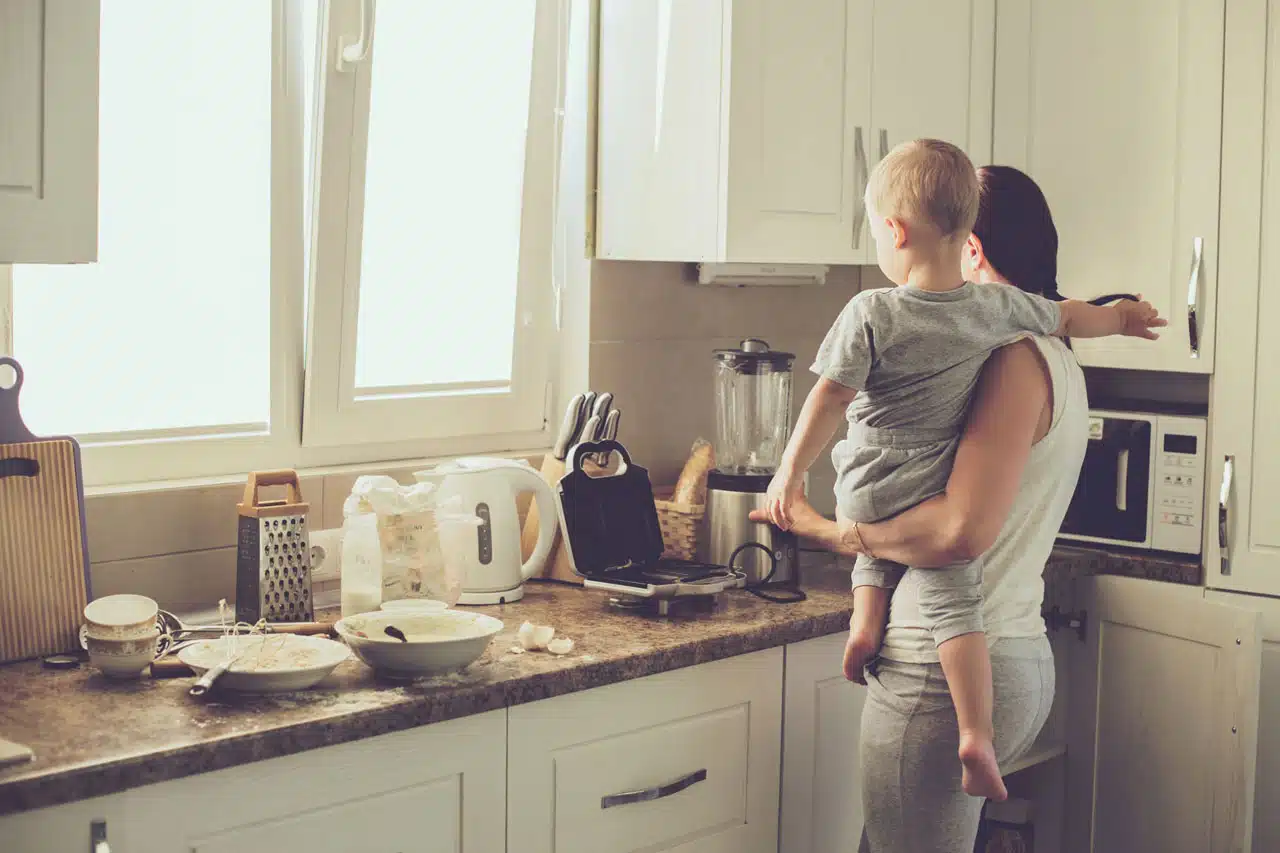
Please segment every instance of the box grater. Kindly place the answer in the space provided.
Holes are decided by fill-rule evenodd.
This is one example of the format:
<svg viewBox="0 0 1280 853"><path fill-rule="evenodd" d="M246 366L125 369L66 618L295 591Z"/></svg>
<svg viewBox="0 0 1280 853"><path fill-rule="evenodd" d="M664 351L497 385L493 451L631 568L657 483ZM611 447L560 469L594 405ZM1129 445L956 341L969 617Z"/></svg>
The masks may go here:
<svg viewBox="0 0 1280 853"><path fill-rule="evenodd" d="M236 620L253 624L262 619L272 622L312 621L314 617L312 594L311 560L307 522L308 504L303 502L297 473L291 470L250 473L242 502L239 506L236 601ZM259 489L265 486L286 486L288 495L282 500L266 501L259 500Z"/></svg>

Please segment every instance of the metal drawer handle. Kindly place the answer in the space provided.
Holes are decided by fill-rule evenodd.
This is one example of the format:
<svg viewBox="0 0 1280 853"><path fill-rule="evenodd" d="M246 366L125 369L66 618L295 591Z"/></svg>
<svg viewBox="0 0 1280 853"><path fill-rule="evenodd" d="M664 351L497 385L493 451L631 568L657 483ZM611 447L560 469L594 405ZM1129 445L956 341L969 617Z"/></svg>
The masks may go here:
<svg viewBox="0 0 1280 853"><path fill-rule="evenodd" d="M854 140L855 158L855 180L860 188L855 203L855 213L853 225L853 249L859 249L862 231L865 219L865 203L864 198L869 180L869 172L865 150L863 143L863 133L861 127L856 127Z"/></svg>
<svg viewBox="0 0 1280 853"><path fill-rule="evenodd" d="M657 786L642 790L605 796L601 800L601 810L619 806L662 799L681 792L698 783L707 780L707 769L700 769L665 785Z"/></svg>
<svg viewBox="0 0 1280 853"><path fill-rule="evenodd" d="M889 151L887 129L881 128L879 135L879 159L882 160L886 157Z"/></svg>
<svg viewBox="0 0 1280 853"><path fill-rule="evenodd" d="M1193 241L1193 256L1189 281L1188 300L1188 323L1190 354L1193 359L1198 359L1200 355L1200 347L1198 313L1198 309L1201 273L1202 272L1203 238L1197 236Z"/></svg>
<svg viewBox="0 0 1280 853"><path fill-rule="evenodd" d="M1220 574L1228 577L1231 573L1228 530L1229 514L1229 502L1234 470L1234 456L1226 455L1224 462L1223 475L1219 498L1218 525L1218 535L1220 554Z"/></svg>
<svg viewBox="0 0 1280 853"><path fill-rule="evenodd" d="M110 853L110 848L107 841L107 833L106 822L103 820L92 820L90 827L90 853Z"/></svg>

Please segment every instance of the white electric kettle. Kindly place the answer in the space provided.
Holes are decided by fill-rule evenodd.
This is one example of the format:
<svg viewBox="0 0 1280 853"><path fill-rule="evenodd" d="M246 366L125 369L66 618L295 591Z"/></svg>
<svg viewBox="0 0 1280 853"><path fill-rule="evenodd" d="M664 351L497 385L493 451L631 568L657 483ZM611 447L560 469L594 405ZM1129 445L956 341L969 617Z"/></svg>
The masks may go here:
<svg viewBox="0 0 1280 853"><path fill-rule="evenodd" d="M466 527L465 544L445 550L446 559L461 560L464 574L463 590L457 603L465 605L504 604L523 598L525 581L542 570L550 553L557 527L558 514L552 489L532 467L522 461L468 456L442 464L431 470L414 474L417 481L436 483L438 500L445 501L459 496L464 511L475 513L481 520L479 527ZM522 563L521 527L516 500L517 495L527 491L533 493L538 505L540 524L537 542L529 559Z"/></svg>

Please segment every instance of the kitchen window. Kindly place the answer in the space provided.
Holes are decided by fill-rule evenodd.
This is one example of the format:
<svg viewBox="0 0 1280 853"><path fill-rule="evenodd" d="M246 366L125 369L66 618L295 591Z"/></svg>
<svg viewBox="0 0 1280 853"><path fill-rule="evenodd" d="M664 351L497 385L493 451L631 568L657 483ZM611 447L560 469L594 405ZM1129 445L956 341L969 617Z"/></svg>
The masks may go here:
<svg viewBox="0 0 1280 853"><path fill-rule="evenodd" d="M101 13L99 263L73 266L16 266L0 279L0 318L10 302L11 322L0 324L0 352L7 344L27 370L21 407L37 434L74 434L83 442L87 482L96 485L241 473L249 468L305 467L472 452L536 449L547 444L546 423L557 371L558 282L553 274L567 1L457 3L453 0L136 0L103 4Z"/></svg>

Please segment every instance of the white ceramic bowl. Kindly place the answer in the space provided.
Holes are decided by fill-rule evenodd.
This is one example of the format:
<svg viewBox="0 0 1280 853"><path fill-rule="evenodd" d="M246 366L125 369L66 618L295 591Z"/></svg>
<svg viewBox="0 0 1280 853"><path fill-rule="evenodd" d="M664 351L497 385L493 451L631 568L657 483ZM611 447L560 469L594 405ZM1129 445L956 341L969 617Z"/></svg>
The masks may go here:
<svg viewBox="0 0 1280 853"><path fill-rule="evenodd" d="M433 613L447 610L448 606L445 602L431 599L398 599L384 602L379 606L382 611L398 613Z"/></svg>
<svg viewBox="0 0 1280 853"><path fill-rule="evenodd" d="M157 602L145 596L128 594L119 594L99 598L89 603L83 610L88 636L103 640L142 640L156 632L156 621L159 608Z"/></svg>
<svg viewBox="0 0 1280 853"><path fill-rule="evenodd" d="M335 626L335 630L361 660L381 674L395 678L412 678L441 674L463 669L482 655L494 636L503 630L503 622L483 614L448 610L429 613L401 613L385 611L354 615L341 620ZM384 633L387 626L393 626L405 634L408 643Z"/></svg>
<svg viewBox="0 0 1280 853"><path fill-rule="evenodd" d="M109 678L138 678L154 659L156 654L159 632L153 623L151 635L145 638L115 639L102 639L90 635L86 640L90 663Z"/></svg>
<svg viewBox="0 0 1280 853"><path fill-rule="evenodd" d="M322 637L282 634L244 635L235 638L225 637L194 643L181 649L177 654L180 660L200 675L224 661L230 647L242 653L215 682L214 689L259 694L301 691L318 684L351 654L343 644Z"/></svg>

